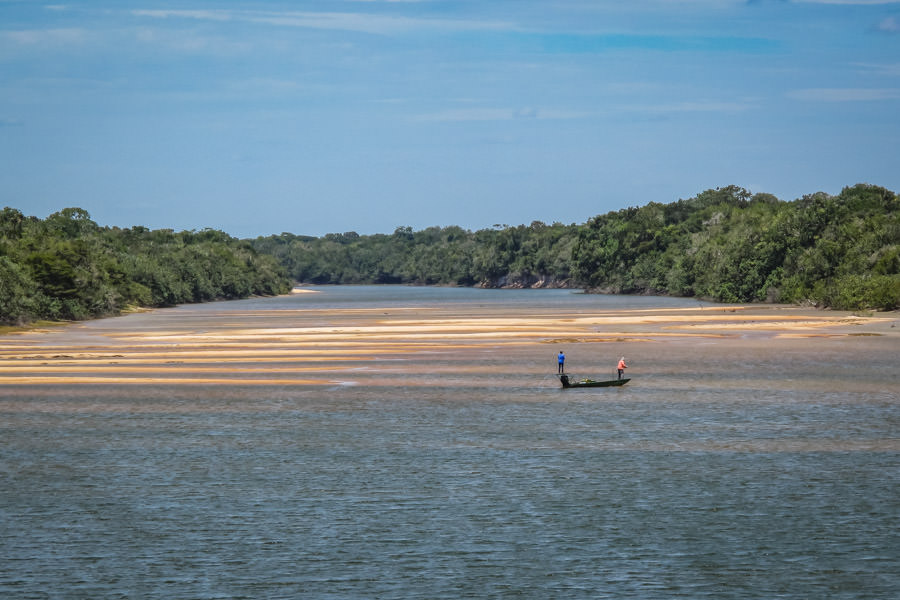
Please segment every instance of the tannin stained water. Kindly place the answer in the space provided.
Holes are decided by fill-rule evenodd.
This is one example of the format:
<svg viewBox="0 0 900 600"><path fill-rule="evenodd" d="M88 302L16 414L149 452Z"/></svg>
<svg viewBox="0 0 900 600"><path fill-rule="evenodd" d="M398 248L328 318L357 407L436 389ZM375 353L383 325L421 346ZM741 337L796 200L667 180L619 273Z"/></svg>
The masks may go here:
<svg viewBox="0 0 900 600"><path fill-rule="evenodd" d="M812 324L788 311L799 327L785 330L782 312L754 320L730 309L683 300L589 296L562 291L511 291L325 287L315 294L170 309L0 339L0 595L13 598L349 598L565 597L570 598L891 598L900 592L900 408L897 337L872 334L859 323ZM610 375L620 355L628 357L631 382L622 388L561 389L554 370L560 347L571 371L591 377Z"/></svg>

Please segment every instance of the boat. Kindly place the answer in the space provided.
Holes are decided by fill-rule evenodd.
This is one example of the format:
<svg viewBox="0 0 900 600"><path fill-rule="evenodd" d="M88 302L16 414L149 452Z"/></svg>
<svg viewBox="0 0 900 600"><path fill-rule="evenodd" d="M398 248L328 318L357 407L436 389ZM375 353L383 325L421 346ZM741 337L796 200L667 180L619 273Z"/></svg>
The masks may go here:
<svg viewBox="0 0 900 600"><path fill-rule="evenodd" d="M561 374L559 377L563 388L590 387L608 387L621 386L630 381L630 378L626 378L600 381L587 378L584 378L576 380L570 380L569 376L565 374Z"/></svg>

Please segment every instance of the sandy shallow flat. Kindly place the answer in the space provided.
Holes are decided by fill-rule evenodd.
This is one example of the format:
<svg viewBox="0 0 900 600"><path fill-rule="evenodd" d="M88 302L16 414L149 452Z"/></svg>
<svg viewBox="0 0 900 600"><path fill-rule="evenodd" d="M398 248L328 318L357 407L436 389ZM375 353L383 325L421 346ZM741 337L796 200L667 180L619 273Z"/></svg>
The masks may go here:
<svg viewBox="0 0 900 600"><path fill-rule="evenodd" d="M819 352L822 340L844 340L847 353L864 348L880 352L900 351L900 316L896 313L877 313L865 316L845 312L812 310L786 306L698 306L694 308L644 308L594 311L521 308L514 314L495 306L445 306L259 310L231 309L227 303L214 306L193 320L164 310L143 315L135 327L124 317L0 336L0 386L80 385L159 385L187 386L225 384L249 386L398 385L416 386L435 383L415 377L424 373L460 378L486 370L517 371L517 365L536 365L519 369L526 376L530 368L543 372L553 369L556 347L565 348L573 365L606 370L621 354L628 354L640 363L653 356L697 351L706 344L715 343L714 353L725 354L752 347ZM295 294L316 293L300 288ZM460 364L456 371L446 365Z"/></svg>

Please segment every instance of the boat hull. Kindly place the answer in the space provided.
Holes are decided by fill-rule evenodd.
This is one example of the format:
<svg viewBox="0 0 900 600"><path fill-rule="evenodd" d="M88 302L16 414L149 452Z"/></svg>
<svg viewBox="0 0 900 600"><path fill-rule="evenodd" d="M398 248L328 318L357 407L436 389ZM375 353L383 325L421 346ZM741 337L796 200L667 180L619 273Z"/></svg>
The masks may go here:
<svg viewBox="0 0 900 600"><path fill-rule="evenodd" d="M563 388L567 389L570 388L595 387L615 387L625 385L631 378L616 379L612 380L598 381L590 379L583 379L576 381L570 380L568 375L560 375L559 377Z"/></svg>

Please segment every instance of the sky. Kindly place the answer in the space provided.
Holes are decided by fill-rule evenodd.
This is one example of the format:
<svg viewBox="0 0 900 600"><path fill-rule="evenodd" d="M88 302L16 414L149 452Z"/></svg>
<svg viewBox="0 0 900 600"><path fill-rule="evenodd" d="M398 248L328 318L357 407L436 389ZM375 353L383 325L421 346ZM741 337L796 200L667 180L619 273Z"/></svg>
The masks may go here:
<svg viewBox="0 0 900 600"><path fill-rule="evenodd" d="M226 0L62 1L0 0L0 204L42 218L67 207L84 208L99 225L182 230L219 229L239 238L287 232L318 236L333 232L390 233L399 227L461 226L469 230L542 222L581 223L596 215L651 202L670 203L718 186L736 185L788 201L820 191L833 194L861 182L900 191L900 0Z"/></svg>

